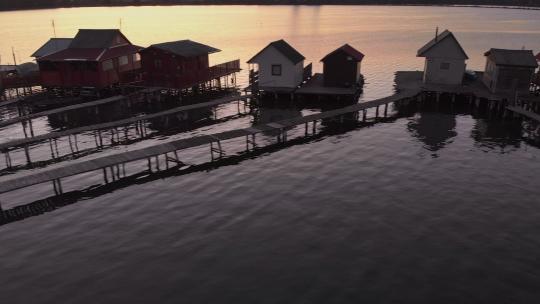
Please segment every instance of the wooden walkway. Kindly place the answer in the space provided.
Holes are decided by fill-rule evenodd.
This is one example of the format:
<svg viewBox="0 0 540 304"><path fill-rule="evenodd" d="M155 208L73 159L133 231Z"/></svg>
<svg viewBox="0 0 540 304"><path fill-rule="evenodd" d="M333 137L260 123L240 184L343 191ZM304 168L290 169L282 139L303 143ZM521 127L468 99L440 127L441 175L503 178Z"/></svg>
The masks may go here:
<svg viewBox="0 0 540 304"><path fill-rule="evenodd" d="M93 107L118 101L123 100L128 100L140 98L142 94L143 95L148 94L152 94L161 90L160 88L153 88L149 89L145 89L128 95L119 95L103 99L96 100L88 102L76 104L54 109L34 113L27 115L17 117L2 121L0 121L0 127L6 126L20 122L27 121L40 117L56 114L62 113L68 111L77 110L89 107ZM16 103L19 101L11 101L11 103Z"/></svg>
<svg viewBox="0 0 540 304"><path fill-rule="evenodd" d="M363 103L356 104L338 109L291 119L283 120L266 124L259 125L247 128L177 140L149 147L94 159L73 164L58 168L47 170L33 174L3 181L0 185L0 193L3 193L30 186L51 181L56 185L59 185L59 179L101 169L117 166L126 163L158 156L168 153L199 146L217 143L221 147L220 141L243 137L247 137L263 132L277 130L283 133L287 128L305 124L307 132L308 122L314 122L314 127L318 120L326 119L341 116L347 114L364 111L364 116L367 109L376 107L378 112L378 107L384 105L387 107L389 103L397 102L403 99L416 97L420 91L418 90L405 90L388 97Z"/></svg>
<svg viewBox="0 0 540 304"><path fill-rule="evenodd" d="M537 121L538 122L540 122L540 115L536 113L529 111L521 107L517 106L509 106L505 108L510 111L524 116Z"/></svg>
<svg viewBox="0 0 540 304"><path fill-rule="evenodd" d="M27 138L23 138L0 144L0 151L4 151L11 148L26 146L51 139L57 139L61 137L69 136L89 131L108 129L131 124L156 118L170 115L190 110L215 106L239 100L245 100L252 97L252 95L236 95L225 97L207 102L193 104L179 107L151 114L143 115L115 121L76 128L55 132L45 134Z"/></svg>

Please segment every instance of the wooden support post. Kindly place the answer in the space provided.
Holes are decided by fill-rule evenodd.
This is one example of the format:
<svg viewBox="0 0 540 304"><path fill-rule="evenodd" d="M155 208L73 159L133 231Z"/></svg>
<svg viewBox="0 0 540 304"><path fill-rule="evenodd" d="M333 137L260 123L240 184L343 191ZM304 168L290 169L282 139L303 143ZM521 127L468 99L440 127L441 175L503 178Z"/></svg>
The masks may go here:
<svg viewBox="0 0 540 304"><path fill-rule="evenodd" d="M78 142L77 135L78 134L74 134L74 143L75 151L78 152L79 152Z"/></svg>
<svg viewBox="0 0 540 304"><path fill-rule="evenodd" d="M365 108L363 111L363 119L362 117L363 122L366 122L367 118L367 111Z"/></svg>
<svg viewBox="0 0 540 304"><path fill-rule="evenodd" d="M114 171L113 166L111 166L110 165L109 170L111 174L111 177L113 182L117 180L116 179Z"/></svg>
<svg viewBox="0 0 540 304"><path fill-rule="evenodd" d="M24 137L27 138L28 138L28 135L26 129L26 122L24 121L21 122L23 129Z"/></svg>
<svg viewBox="0 0 540 304"><path fill-rule="evenodd" d="M379 106L376 106L376 118L380 117L379 116Z"/></svg>
<svg viewBox="0 0 540 304"><path fill-rule="evenodd" d="M312 130L312 134L315 135L316 133L316 127L317 121L315 120L313 121Z"/></svg>
<svg viewBox="0 0 540 304"><path fill-rule="evenodd" d="M57 183L59 190L60 194L63 194L63 190L61 182L61 179L57 179Z"/></svg>
<svg viewBox="0 0 540 304"><path fill-rule="evenodd" d="M305 125L305 136L309 135L308 134L308 122L306 122Z"/></svg>
<svg viewBox="0 0 540 304"><path fill-rule="evenodd" d="M55 157L55 153L53 147L52 140L53 139L49 138L49 142L51 153L52 160L53 159L57 158Z"/></svg>
<svg viewBox="0 0 540 304"><path fill-rule="evenodd" d="M27 162L27 164L31 165L29 164L31 164L31 160L30 156L29 149L28 145L25 145L24 148L26 158Z"/></svg>
<svg viewBox="0 0 540 304"><path fill-rule="evenodd" d="M29 119L29 128L31 137L34 137L34 133L33 128L32 121L33 120Z"/></svg>
<svg viewBox="0 0 540 304"><path fill-rule="evenodd" d="M5 150L4 155L5 153L6 166L8 169L12 167L12 163L11 158L9 154L9 150Z"/></svg>
<svg viewBox="0 0 540 304"><path fill-rule="evenodd" d="M60 157L60 155L58 147L57 138L52 139L54 140L54 144L57 157Z"/></svg>
<svg viewBox="0 0 540 304"><path fill-rule="evenodd" d="M99 141L99 146L102 147L103 147L103 137L102 139L101 129L99 129L97 130Z"/></svg>
<svg viewBox="0 0 540 304"><path fill-rule="evenodd" d="M73 145L71 139L71 135L68 135L68 140L70 148L72 155L74 152L74 150Z"/></svg>
<svg viewBox="0 0 540 304"><path fill-rule="evenodd" d="M384 117L387 117L388 103L385 103L384 108Z"/></svg>
<svg viewBox="0 0 540 304"><path fill-rule="evenodd" d="M107 175L106 168L102 168L104 180L106 185L107 183L108 185L109 181Z"/></svg>

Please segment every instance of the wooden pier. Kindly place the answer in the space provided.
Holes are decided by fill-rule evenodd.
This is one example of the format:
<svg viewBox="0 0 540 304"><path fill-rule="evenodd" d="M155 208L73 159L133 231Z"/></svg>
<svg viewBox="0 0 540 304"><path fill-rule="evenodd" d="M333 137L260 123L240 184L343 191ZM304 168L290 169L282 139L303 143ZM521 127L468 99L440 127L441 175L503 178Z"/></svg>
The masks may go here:
<svg viewBox="0 0 540 304"><path fill-rule="evenodd" d="M233 130L209 135L205 135L173 141L150 147L103 157L40 172L22 177L14 178L3 181L0 185L0 194L42 183L53 181L55 193L61 193L61 179L91 171L102 170L107 182L107 167L110 172L121 172L120 167L124 168L126 163L147 159L150 164L152 158L159 159L163 154L167 167L170 159L169 152L178 160L178 152L185 149L206 145L210 145L210 151L213 160L217 152L218 158L222 156L222 142L226 140L245 137L247 149L251 143L255 147L255 135L263 132L278 131L278 140L286 141L287 128L305 124L305 134L308 135L310 131L308 124L312 124L311 132L315 134L317 122L323 120L332 118L343 122L345 115L362 112L362 118L365 122L367 109L376 108L376 116L379 116L379 107L384 106L386 115L388 104L417 97L419 90L403 90L391 96L363 103L356 104L342 108L311 115L264 124L242 129ZM354 115L359 120L361 115Z"/></svg>
<svg viewBox="0 0 540 304"><path fill-rule="evenodd" d="M166 117L191 110L197 109L208 108L236 101L245 101L251 98L253 95L233 95L206 102L193 104L179 107L155 113L138 116L120 120L104 123L49 133L32 137L15 140L0 144L0 149L4 154L6 161L6 167L9 168L13 166L9 152L18 147L24 147L27 163L31 164L30 150L29 146L40 142L49 141L51 151L51 155L55 158L60 157L57 146L56 140L62 137L68 137L72 153L78 152L77 135L83 132L94 131L96 147L103 147L102 131L115 129L119 127L135 124L137 133L143 138L147 132L145 126L145 122L155 118ZM111 140L114 140L114 134L119 142L120 131L116 129ZM124 136L127 137L127 128L124 128ZM240 112L240 103L238 107Z"/></svg>

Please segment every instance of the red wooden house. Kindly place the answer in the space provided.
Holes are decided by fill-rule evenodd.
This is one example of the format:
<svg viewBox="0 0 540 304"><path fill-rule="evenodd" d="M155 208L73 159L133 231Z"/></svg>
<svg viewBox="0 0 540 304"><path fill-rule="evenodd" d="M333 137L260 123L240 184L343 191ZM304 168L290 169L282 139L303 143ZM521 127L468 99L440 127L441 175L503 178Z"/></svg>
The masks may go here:
<svg viewBox="0 0 540 304"><path fill-rule="evenodd" d="M136 72L140 67L140 57L138 53L142 48L132 44L118 29L81 29L68 47L57 52L40 57L36 59L39 65L42 87L47 88L75 89L90 88L98 90L122 83L135 81Z"/></svg>
<svg viewBox="0 0 540 304"><path fill-rule="evenodd" d="M364 55L360 52L349 45L345 44L327 55L321 60L323 63L324 85L332 87L351 87L357 85L362 84L361 65Z"/></svg>
<svg viewBox="0 0 540 304"><path fill-rule="evenodd" d="M154 44L141 51L141 63L143 75L143 80L146 85L178 89L188 88L240 71L239 60L232 61L214 66L209 66L209 54L219 52L220 50L206 45L189 40L178 41Z"/></svg>

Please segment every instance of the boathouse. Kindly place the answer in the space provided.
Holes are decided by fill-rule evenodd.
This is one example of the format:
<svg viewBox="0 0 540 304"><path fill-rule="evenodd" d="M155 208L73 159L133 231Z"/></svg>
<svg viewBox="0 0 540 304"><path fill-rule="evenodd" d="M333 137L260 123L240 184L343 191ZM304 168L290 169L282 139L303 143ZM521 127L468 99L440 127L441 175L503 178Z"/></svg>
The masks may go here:
<svg viewBox="0 0 540 304"><path fill-rule="evenodd" d="M37 59L42 57L48 55L67 49L73 40L73 38L51 38L31 55L31 57L33 57Z"/></svg>
<svg viewBox="0 0 540 304"><path fill-rule="evenodd" d="M251 86L257 86L259 90L267 91L288 93L291 92L301 84L304 79L304 63L305 57L285 41L282 39L270 43L247 62L250 66Z"/></svg>
<svg viewBox="0 0 540 304"><path fill-rule="evenodd" d="M364 57L362 53L349 45L345 44L322 58L323 65L324 85L332 87L350 87L361 83L362 78L361 69L361 63Z"/></svg>
<svg viewBox="0 0 540 304"><path fill-rule="evenodd" d="M142 48L132 44L118 29L81 29L70 43L68 47L60 51L37 58L40 70L41 81L44 88L54 88L77 91L81 89L96 91L119 84L134 82L137 78L137 72L140 68L140 57L138 53Z"/></svg>
<svg viewBox="0 0 540 304"><path fill-rule="evenodd" d="M535 71L538 66L535 56L531 50L491 49L484 54L486 57L486 64L485 71L483 75L483 82L489 89L493 93L499 93L519 91L528 91Z"/></svg>
<svg viewBox="0 0 540 304"><path fill-rule="evenodd" d="M466 61L468 56L451 31L446 30L440 34L437 32L434 38L417 51L417 57L425 57L425 61L423 78L423 82L429 84L458 85L462 83L466 68Z"/></svg>
<svg viewBox="0 0 540 304"><path fill-rule="evenodd" d="M236 60L213 66L209 66L209 55L221 51L213 47L189 40L181 40L177 41L154 44L141 51L141 62L143 75L143 79L146 85L178 89L190 88L240 71L239 60Z"/></svg>

